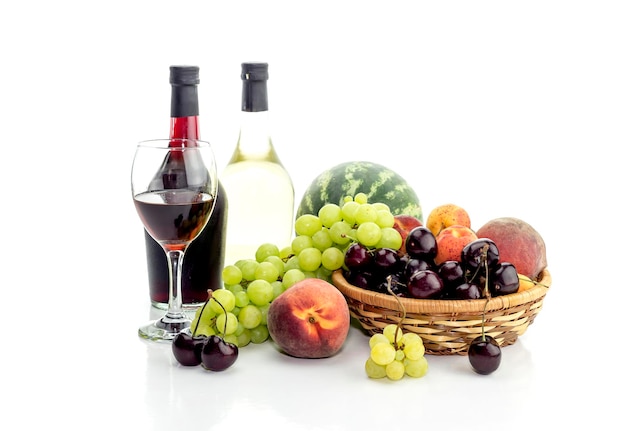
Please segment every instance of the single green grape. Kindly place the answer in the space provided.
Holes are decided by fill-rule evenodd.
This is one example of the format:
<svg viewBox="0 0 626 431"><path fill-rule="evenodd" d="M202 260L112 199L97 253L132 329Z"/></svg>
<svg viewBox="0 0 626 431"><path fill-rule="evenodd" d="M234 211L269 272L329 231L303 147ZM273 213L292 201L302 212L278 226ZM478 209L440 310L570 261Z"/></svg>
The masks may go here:
<svg viewBox="0 0 626 431"><path fill-rule="evenodd" d="M290 270L295 269L300 270L299 257L294 255L285 263L285 272L283 276L283 282L286 275Z"/></svg>
<svg viewBox="0 0 626 431"><path fill-rule="evenodd" d="M382 210L391 213L391 209L390 208L386 203L380 202L374 202L376 203L372 203L372 204L377 211L381 211Z"/></svg>
<svg viewBox="0 0 626 431"><path fill-rule="evenodd" d="M370 355L373 361L380 365L386 366L390 363L395 360L396 350L391 344L387 343L377 343L371 348Z"/></svg>
<svg viewBox="0 0 626 431"><path fill-rule="evenodd" d="M406 357L404 361L405 370L406 374L412 377L418 378L422 377L427 374L428 368L428 363L425 357L423 356L416 360L412 360Z"/></svg>
<svg viewBox="0 0 626 431"><path fill-rule="evenodd" d="M316 248L323 252L323 251L327 249L333 245L333 241L330 235L328 228L324 228L316 233L312 236L312 245Z"/></svg>
<svg viewBox="0 0 626 431"><path fill-rule="evenodd" d="M231 313L235 305L236 300L235 295L232 291L224 288L214 290L212 293L212 298L210 299L207 307L217 315L224 313L224 310Z"/></svg>
<svg viewBox="0 0 626 431"><path fill-rule="evenodd" d="M313 241L311 236L305 235L298 235L292 240L291 247L295 255L299 255L302 250L308 248L313 247Z"/></svg>
<svg viewBox="0 0 626 431"><path fill-rule="evenodd" d="M416 333L412 332L404 332L401 338L401 340L400 344L404 346L410 344L414 343L418 343L423 345L423 341L421 337Z"/></svg>
<svg viewBox="0 0 626 431"><path fill-rule="evenodd" d="M233 264L234 265L228 265L223 268L222 273L222 279L225 284L231 285L235 285L241 283L242 279L242 273L241 269L237 266Z"/></svg>
<svg viewBox="0 0 626 431"><path fill-rule="evenodd" d="M304 214L297 218L294 225L295 231L297 235L302 235L311 236L322 228L322 223L320 219L317 215L309 214Z"/></svg>
<svg viewBox="0 0 626 431"><path fill-rule="evenodd" d="M277 280L271 283L273 292L273 298L272 300L276 298L281 294L283 293L284 289L283 283L281 280Z"/></svg>
<svg viewBox="0 0 626 431"><path fill-rule="evenodd" d="M402 328L398 328L398 324L387 324L383 329L383 335L388 339L390 343L398 343L401 341L403 334Z"/></svg>
<svg viewBox="0 0 626 431"><path fill-rule="evenodd" d="M269 309L271 304L267 304L265 305L257 307L260 309L262 318L261 321L261 325L267 325L267 320Z"/></svg>
<svg viewBox="0 0 626 431"><path fill-rule="evenodd" d="M258 262L262 262L269 256L279 256L280 252L279 248L275 244L269 243L265 243L260 245L257 249L255 253L255 260Z"/></svg>
<svg viewBox="0 0 626 431"><path fill-rule="evenodd" d="M360 205L355 215L356 224L360 225L366 222L376 222L378 217L376 209L370 204L365 203Z"/></svg>
<svg viewBox="0 0 626 431"><path fill-rule="evenodd" d="M251 342L255 344L259 344L265 342L269 337L269 332L266 325L260 325L252 329L250 329L250 334Z"/></svg>
<svg viewBox="0 0 626 431"><path fill-rule="evenodd" d="M335 244L342 245L349 243L352 239L350 235L351 234L352 226L345 221L341 221L333 224L329 229L329 234L332 240Z"/></svg>
<svg viewBox="0 0 626 431"><path fill-rule="evenodd" d="M247 292L242 290L243 291L236 292L235 295L235 307L241 308L244 307L249 304L250 301Z"/></svg>
<svg viewBox="0 0 626 431"><path fill-rule="evenodd" d="M342 210L340 206L336 204L328 203L322 206L318 212L318 216L323 226L328 227L332 226L334 223L342 220Z"/></svg>
<svg viewBox="0 0 626 431"><path fill-rule="evenodd" d="M356 224L356 214L360 206L360 204L354 201L348 201L341 207L342 213L342 220L350 225Z"/></svg>
<svg viewBox="0 0 626 431"><path fill-rule="evenodd" d="M330 271L333 271L341 268L344 263L344 259L345 255L343 251L335 247L329 247L322 252L321 261L322 266Z"/></svg>
<svg viewBox="0 0 626 431"><path fill-rule="evenodd" d="M257 280L261 279L267 281L271 283L279 279L279 271L275 265L270 262L264 261L259 263L255 271L254 278Z"/></svg>
<svg viewBox="0 0 626 431"><path fill-rule="evenodd" d="M425 352L425 348L422 342L411 341L403 346L403 350L406 357L411 360L417 360L424 356Z"/></svg>
<svg viewBox="0 0 626 431"><path fill-rule="evenodd" d="M401 380L405 373L405 367L403 361L394 360L386 366L386 374L389 379L394 380Z"/></svg>
<svg viewBox="0 0 626 431"><path fill-rule="evenodd" d="M262 314L260 309L256 305L250 304L246 306L241 308L238 318L238 320L242 327L246 329L251 329L256 327L261 324L262 320Z"/></svg>
<svg viewBox="0 0 626 431"><path fill-rule="evenodd" d="M247 293L250 300L254 305L261 306L269 303L272 301L274 293L271 283L265 280L259 279L253 281L248 285L247 289Z"/></svg>
<svg viewBox="0 0 626 431"><path fill-rule="evenodd" d="M238 337L234 334L227 334L229 335L225 335L222 337L225 342L228 342L233 344L239 347L238 341Z"/></svg>
<svg viewBox="0 0 626 431"><path fill-rule="evenodd" d="M238 335L237 336L237 343L238 347L244 347L250 343L251 339L250 330L248 329L243 329L245 330Z"/></svg>
<svg viewBox="0 0 626 431"><path fill-rule="evenodd" d="M377 216L375 222L382 228L391 228L393 227L395 223L395 219L393 215L390 211L384 210L376 210Z"/></svg>
<svg viewBox="0 0 626 431"><path fill-rule="evenodd" d="M369 357L365 363L365 371L368 377L378 379L386 377L386 367L378 364Z"/></svg>
<svg viewBox="0 0 626 431"><path fill-rule="evenodd" d="M364 222L358 226L356 234L357 240L363 245L367 247L374 247L380 241L382 234L381 228L374 222Z"/></svg>
<svg viewBox="0 0 626 431"><path fill-rule="evenodd" d="M243 280L250 281L255 280L255 271L259 264L255 259L245 259L239 266L242 272L242 276Z"/></svg>
<svg viewBox="0 0 626 431"><path fill-rule="evenodd" d="M226 312L228 313L223 313L218 315L215 322L215 325L219 333L227 335L234 334L238 326L238 320L237 316L230 312Z"/></svg>
<svg viewBox="0 0 626 431"><path fill-rule="evenodd" d="M384 334L380 333L375 333L370 337L369 341L369 345L370 349L376 344L381 343L391 344L389 340Z"/></svg>
<svg viewBox="0 0 626 431"><path fill-rule="evenodd" d="M320 250L314 247L310 247L301 251L298 256L300 267L303 271L314 271L319 268L322 263L322 254Z"/></svg>
<svg viewBox="0 0 626 431"><path fill-rule="evenodd" d="M224 283L224 287L228 290L235 294L244 290L244 287L240 284L232 284L234 285Z"/></svg>
<svg viewBox="0 0 626 431"><path fill-rule="evenodd" d="M362 192L358 192L358 193L354 195L354 201L360 204L367 204L368 202L368 198L366 194Z"/></svg>
<svg viewBox="0 0 626 431"><path fill-rule="evenodd" d="M284 270L285 264L285 262L278 256L269 256L263 261L265 262L269 262L273 264L276 268L278 270L278 274L279 278L283 276L285 269Z"/></svg>
<svg viewBox="0 0 626 431"><path fill-rule="evenodd" d="M381 229L381 238L375 246L375 248L391 248L398 251L401 247L403 242L401 234L397 230L392 227L385 227Z"/></svg>
<svg viewBox="0 0 626 431"><path fill-rule="evenodd" d="M293 268L286 271L284 275L282 280L283 284L283 287L285 290L292 286L298 282L304 280L305 276L304 272L299 269L299 268Z"/></svg>
<svg viewBox="0 0 626 431"><path fill-rule="evenodd" d="M279 257L284 261L286 262L294 253L292 248L291 245L287 245L281 249L279 253Z"/></svg>

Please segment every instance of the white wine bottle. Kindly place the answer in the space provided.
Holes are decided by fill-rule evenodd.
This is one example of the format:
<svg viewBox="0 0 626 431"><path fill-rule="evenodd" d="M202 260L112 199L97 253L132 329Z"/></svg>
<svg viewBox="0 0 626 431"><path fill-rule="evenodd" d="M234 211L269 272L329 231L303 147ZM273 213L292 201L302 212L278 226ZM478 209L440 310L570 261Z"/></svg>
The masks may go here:
<svg viewBox="0 0 626 431"><path fill-rule="evenodd" d="M242 63L241 77L243 84L242 93L241 122L238 142L230 160L219 177L228 195L229 206L226 242L226 264L232 264L241 259L254 258L256 250L261 244L271 243L281 248L290 245L292 239L294 212L294 187L290 176L280 160L271 139L269 120L267 83L269 77L267 63Z"/></svg>

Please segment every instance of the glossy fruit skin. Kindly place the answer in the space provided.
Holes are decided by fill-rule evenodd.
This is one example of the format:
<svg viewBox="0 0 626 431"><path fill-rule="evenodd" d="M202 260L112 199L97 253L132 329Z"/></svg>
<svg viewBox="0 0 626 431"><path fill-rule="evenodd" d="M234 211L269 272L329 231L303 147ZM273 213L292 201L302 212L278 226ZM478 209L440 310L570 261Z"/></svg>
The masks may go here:
<svg viewBox="0 0 626 431"><path fill-rule="evenodd" d="M447 297L455 297L454 292L455 288L465 282L465 272L461 262L449 260L451 261L445 261L438 265L436 269L438 274L444 283L444 295Z"/></svg>
<svg viewBox="0 0 626 431"><path fill-rule="evenodd" d="M444 286L443 282L437 273L432 270L425 270L416 272L412 275L411 275L407 281L407 290L410 297L420 299L432 299L440 297L443 292Z"/></svg>
<svg viewBox="0 0 626 431"><path fill-rule="evenodd" d="M402 261L397 251L390 248L380 248L373 251L373 270L383 278L389 274L396 273L400 268L402 264Z"/></svg>
<svg viewBox="0 0 626 431"><path fill-rule="evenodd" d="M437 242L435 236L425 226L420 226L411 230L408 234L405 243L406 252L410 257L432 262L437 254Z"/></svg>
<svg viewBox="0 0 626 431"><path fill-rule="evenodd" d="M519 275L514 265L508 262L503 262L496 265L496 267L492 270L490 280L489 287L491 295L496 296L505 295L518 292L519 286Z"/></svg>
<svg viewBox="0 0 626 431"><path fill-rule="evenodd" d="M238 356L238 347L232 343L226 342L220 337L216 335L210 335L205 341L201 353L201 362L203 367L208 370L215 371L222 371L233 365Z"/></svg>
<svg viewBox="0 0 626 431"><path fill-rule="evenodd" d="M481 266L481 272L484 268L484 264L482 261L483 247L487 246L487 265L490 270L499 262L499 251L494 241L488 238L480 238L471 242L464 247L461 253L461 261L466 271L474 272Z"/></svg>
<svg viewBox="0 0 626 431"><path fill-rule="evenodd" d="M495 339L489 335L485 335L483 340L482 336L476 337L470 344L468 351L468 357L471 365L475 372L482 375L488 375L498 369L501 361L501 348Z"/></svg>
<svg viewBox="0 0 626 431"><path fill-rule="evenodd" d="M200 354L206 337L195 337L185 332L181 332L176 335L172 342L172 351L175 358L182 366L198 366L201 362Z"/></svg>
<svg viewBox="0 0 626 431"><path fill-rule="evenodd" d="M363 270L364 269L371 265L373 259L372 254L368 248L357 242L354 242L347 248L344 257L344 263L348 269L352 270L359 269Z"/></svg>
<svg viewBox="0 0 626 431"><path fill-rule="evenodd" d="M478 299L482 297L482 291L480 287L476 283L470 282L464 282L454 287L454 288L450 296L451 298L458 299Z"/></svg>

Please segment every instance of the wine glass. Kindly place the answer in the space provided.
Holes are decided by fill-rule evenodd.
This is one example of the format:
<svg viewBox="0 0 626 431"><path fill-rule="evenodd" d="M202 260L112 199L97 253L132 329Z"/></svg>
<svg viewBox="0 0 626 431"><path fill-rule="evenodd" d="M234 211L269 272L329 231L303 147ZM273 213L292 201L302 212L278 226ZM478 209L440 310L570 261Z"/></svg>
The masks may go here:
<svg viewBox="0 0 626 431"><path fill-rule="evenodd" d="M167 256L169 272L169 290L168 309L164 316L140 327L139 335L144 338L157 341L170 341L180 332L191 326L191 321L185 314L182 304L181 278L185 250L205 227L212 213L216 197L218 181L215 157L211 146L208 142L192 139L177 139L172 138L138 142L132 165L131 182L132 194L136 210L147 232L160 244Z"/></svg>

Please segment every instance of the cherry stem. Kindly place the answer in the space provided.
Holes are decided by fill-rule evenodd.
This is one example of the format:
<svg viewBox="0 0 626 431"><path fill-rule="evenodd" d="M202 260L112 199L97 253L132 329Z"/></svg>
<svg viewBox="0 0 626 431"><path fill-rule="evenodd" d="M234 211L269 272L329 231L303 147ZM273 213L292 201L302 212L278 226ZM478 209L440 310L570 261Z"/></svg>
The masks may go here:
<svg viewBox="0 0 626 431"><path fill-rule="evenodd" d="M405 319L406 315L406 310L404 306L397 295L392 291L391 286L392 277L387 275L387 290L397 301L402 311L402 316L400 321L397 325L396 330L394 336L394 347L398 350L397 342L398 334L401 328L401 326Z"/></svg>
<svg viewBox="0 0 626 431"><path fill-rule="evenodd" d="M225 331L226 333L228 315L227 311L226 311L224 306L220 303L220 301L215 298L212 298L222 309L224 312L225 318L224 327L224 331L223 332L226 336Z"/></svg>
<svg viewBox="0 0 626 431"><path fill-rule="evenodd" d="M481 265L484 265L485 271L485 275L484 294L487 300L485 302L482 315L481 332L481 337L482 341L486 341L485 332L485 320L486 308L491 298L491 295L488 287L489 285L489 270L487 260L487 255L489 246L485 245L482 249L481 254Z"/></svg>

